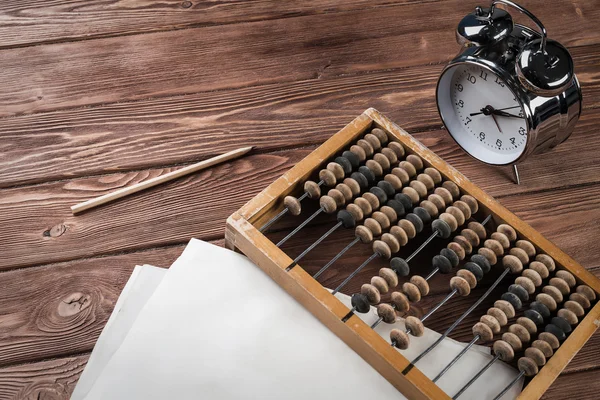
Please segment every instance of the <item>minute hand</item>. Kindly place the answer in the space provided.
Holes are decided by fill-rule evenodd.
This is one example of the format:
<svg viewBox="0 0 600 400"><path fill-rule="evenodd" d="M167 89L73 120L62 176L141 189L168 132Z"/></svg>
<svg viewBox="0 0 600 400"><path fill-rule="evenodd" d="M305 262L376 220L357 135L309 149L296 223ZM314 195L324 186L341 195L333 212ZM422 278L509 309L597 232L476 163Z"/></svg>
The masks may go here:
<svg viewBox="0 0 600 400"><path fill-rule="evenodd" d="M518 118L522 118L521 116L509 113L504 111L498 110L497 111L496 109L492 111L491 114L499 116L508 117Z"/></svg>

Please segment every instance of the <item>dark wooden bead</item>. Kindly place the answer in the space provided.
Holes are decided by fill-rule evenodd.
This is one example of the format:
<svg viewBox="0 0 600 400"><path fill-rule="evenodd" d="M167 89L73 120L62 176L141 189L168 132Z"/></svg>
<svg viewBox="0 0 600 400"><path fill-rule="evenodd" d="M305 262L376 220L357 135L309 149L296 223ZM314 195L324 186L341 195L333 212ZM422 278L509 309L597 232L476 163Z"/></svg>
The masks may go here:
<svg viewBox="0 0 600 400"><path fill-rule="evenodd" d="M558 341L562 343L566 338L566 335L564 331L554 324L550 324L546 325L545 329L545 333L546 332L553 334L558 340Z"/></svg>
<svg viewBox="0 0 600 400"><path fill-rule="evenodd" d="M361 293L357 293L352 295L351 299L351 303L354 308L355 308L357 312L362 313L366 313L371 310L370 309L370 305L367 296Z"/></svg>
<svg viewBox="0 0 600 400"><path fill-rule="evenodd" d="M379 200L380 204L385 204L387 201L387 196L384 190L376 186L377 187L374 187L370 188L369 192L372 193L377 196L378 200Z"/></svg>
<svg viewBox="0 0 600 400"><path fill-rule="evenodd" d="M432 221L431 220L431 216L424 207L416 207L413 209L413 213L417 215L422 221L425 225Z"/></svg>
<svg viewBox="0 0 600 400"><path fill-rule="evenodd" d="M447 248L443 248L440 252L440 256L441 255L447 258L451 263L453 268L457 267L460 261L456 253L451 250Z"/></svg>
<svg viewBox="0 0 600 400"><path fill-rule="evenodd" d="M551 323L555 325L561 329L565 334L569 334L572 330L571 326L567 320L561 317L552 317Z"/></svg>
<svg viewBox="0 0 600 400"><path fill-rule="evenodd" d="M344 151L341 156L345 158L350 162L352 169L354 169L358 168L360 164L360 160L358 156L352 152L350 151Z"/></svg>
<svg viewBox="0 0 600 400"><path fill-rule="evenodd" d="M419 216L413 213L409 213L404 217L408 220L414 225L417 233L419 233L423 230L424 226L423 222Z"/></svg>
<svg viewBox="0 0 600 400"><path fill-rule="evenodd" d="M515 310L518 310L522 308L522 303L518 296L513 293L509 292L505 292L501 297L501 299L507 301L512 305Z"/></svg>
<svg viewBox="0 0 600 400"><path fill-rule="evenodd" d="M525 310L524 315L525 317L530 319L531 320L538 326L539 326L543 325L544 321L544 320L541 314L537 311L533 309L527 309L529 310Z"/></svg>
<svg viewBox="0 0 600 400"><path fill-rule="evenodd" d="M356 223L356 219L354 217L349 211L345 210L340 210L337 214L337 218L338 222L341 222L344 227L347 228L351 228L355 227Z"/></svg>
<svg viewBox="0 0 600 400"><path fill-rule="evenodd" d="M479 265L473 262L469 262L465 263L464 268L474 274L477 280L477 281L481 281L484 275L483 271Z"/></svg>
<svg viewBox="0 0 600 400"><path fill-rule="evenodd" d="M369 183L367 179L363 173L359 172L354 172L351 174L351 178L355 180L360 186L361 190L364 190L368 188Z"/></svg>
<svg viewBox="0 0 600 400"><path fill-rule="evenodd" d="M486 257L480 254L475 254L470 257L470 260L478 265L482 270L484 274L486 274L490 271L491 267L490 263Z"/></svg>
<svg viewBox="0 0 600 400"><path fill-rule="evenodd" d="M532 302L531 302L529 307L534 310L538 312L542 317L544 319L546 319L550 317L551 313L549 309L542 303L538 301L534 301Z"/></svg>
<svg viewBox="0 0 600 400"><path fill-rule="evenodd" d="M334 161L340 165L344 169L344 173L347 175L351 173L352 171L352 165L348 159L344 157L336 157Z"/></svg>
<svg viewBox="0 0 600 400"><path fill-rule="evenodd" d="M376 178L374 173L367 167L366 166L363 166L359 167L358 172L360 173L367 179L368 183L367 187L375 183Z"/></svg>
<svg viewBox="0 0 600 400"><path fill-rule="evenodd" d="M413 208L413 204L411 199L410 198L410 197L403 193L399 193L394 196L394 200L398 201L404 206L405 212L409 212Z"/></svg>
<svg viewBox="0 0 600 400"><path fill-rule="evenodd" d="M446 257L442 255L437 255L433 257L432 262L433 267L439 269L440 273L445 274L450 273L452 269L452 264L450 260Z"/></svg>
<svg viewBox="0 0 600 400"><path fill-rule="evenodd" d="M525 302L529 300L529 295L525 289L521 286L516 284L513 284L509 286L508 291L518 296L521 301L521 302Z"/></svg>
<svg viewBox="0 0 600 400"><path fill-rule="evenodd" d="M451 227L448 223L443 220L438 218L438 219L434 220L432 224L432 228L433 230L438 232L438 234L441 238L445 239L449 238L452 233L452 231Z"/></svg>
<svg viewBox="0 0 600 400"><path fill-rule="evenodd" d="M390 266L397 274L399 276L408 276L410 272L410 268L407 262L402 258L398 257L395 257L391 259Z"/></svg>
<svg viewBox="0 0 600 400"><path fill-rule="evenodd" d="M402 203L394 199L387 201L386 205L392 208L396 213L398 217L399 218L405 215L405 209Z"/></svg>
<svg viewBox="0 0 600 400"><path fill-rule="evenodd" d="M384 180L379 182L378 181L377 187L381 188L390 199L395 193L396 192L392 184Z"/></svg>

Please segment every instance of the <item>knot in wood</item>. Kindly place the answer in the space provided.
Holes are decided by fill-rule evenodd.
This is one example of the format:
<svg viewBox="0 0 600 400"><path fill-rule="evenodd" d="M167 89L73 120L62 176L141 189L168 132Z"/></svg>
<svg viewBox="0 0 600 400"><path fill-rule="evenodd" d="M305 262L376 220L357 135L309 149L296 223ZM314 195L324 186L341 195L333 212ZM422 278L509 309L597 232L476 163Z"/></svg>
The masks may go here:
<svg viewBox="0 0 600 400"><path fill-rule="evenodd" d="M57 311L59 316L64 317L69 317L77 314L88 308L92 302L91 296L88 294L84 294L80 292L75 292L67 296L60 300Z"/></svg>

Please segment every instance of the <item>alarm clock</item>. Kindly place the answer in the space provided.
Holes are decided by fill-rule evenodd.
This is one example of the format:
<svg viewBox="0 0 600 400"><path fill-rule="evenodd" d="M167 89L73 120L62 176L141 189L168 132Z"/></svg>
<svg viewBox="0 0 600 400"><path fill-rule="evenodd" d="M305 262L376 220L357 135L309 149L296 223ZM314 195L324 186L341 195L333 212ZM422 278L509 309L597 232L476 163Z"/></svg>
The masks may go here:
<svg viewBox="0 0 600 400"><path fill-rule="evenodd" d="M548 150L561 143L570 136L581 113L582 95L580 85L574 73L573 60L567 49L556 41L548 39L545 27L532 13L515 3L505 0L492 1L490 8L477 7L461 20L456 31L457 42L462 46L458 54L443 70L437 84L436 97L439 114L449 133L459 146L474 158L491 165L513 165L518 184L519 180L516 166L530 155ZM505 10L497 7L498 3L509 6L528 16L537 26L537 30L514 23L510 14Z"/></svg>

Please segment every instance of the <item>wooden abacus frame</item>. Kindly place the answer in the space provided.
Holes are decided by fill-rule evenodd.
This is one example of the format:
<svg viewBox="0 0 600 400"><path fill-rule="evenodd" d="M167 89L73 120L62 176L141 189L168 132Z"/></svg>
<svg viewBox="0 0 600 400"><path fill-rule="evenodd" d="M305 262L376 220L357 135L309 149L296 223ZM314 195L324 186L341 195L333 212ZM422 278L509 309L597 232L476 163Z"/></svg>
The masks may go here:
<svg viewBox="0 0 600 400"><path fill-rule="evenodd" d="M496 223L509 223L518 233L520 238L531 241L539 251L548 254L555 260L557 267L568 270L582 283L600 293L600 280L559 249L539 233L508 210L414 138L375 109L370 108L333 136L236 212L228 218L225 236L226 247L241 251L355 351L409 399L451 399L416 367L403 374L410 362L384 339L355 315L342 323L342 318L348 314L348 308L300 267L285 271L293 260L261 233L258 229L283 208L283 198L287 195L300 193L306 180L336 154L347 148L369 129L378 127L384 130L392 140L402 143L408 152L418 155L429 165L438 169L445 179L453 181L464 193L475 197L486 214L492 214ZM526 386L518 399L539 399L575 355L600 325L600 301L589 312L536 376Z"/></svg>

